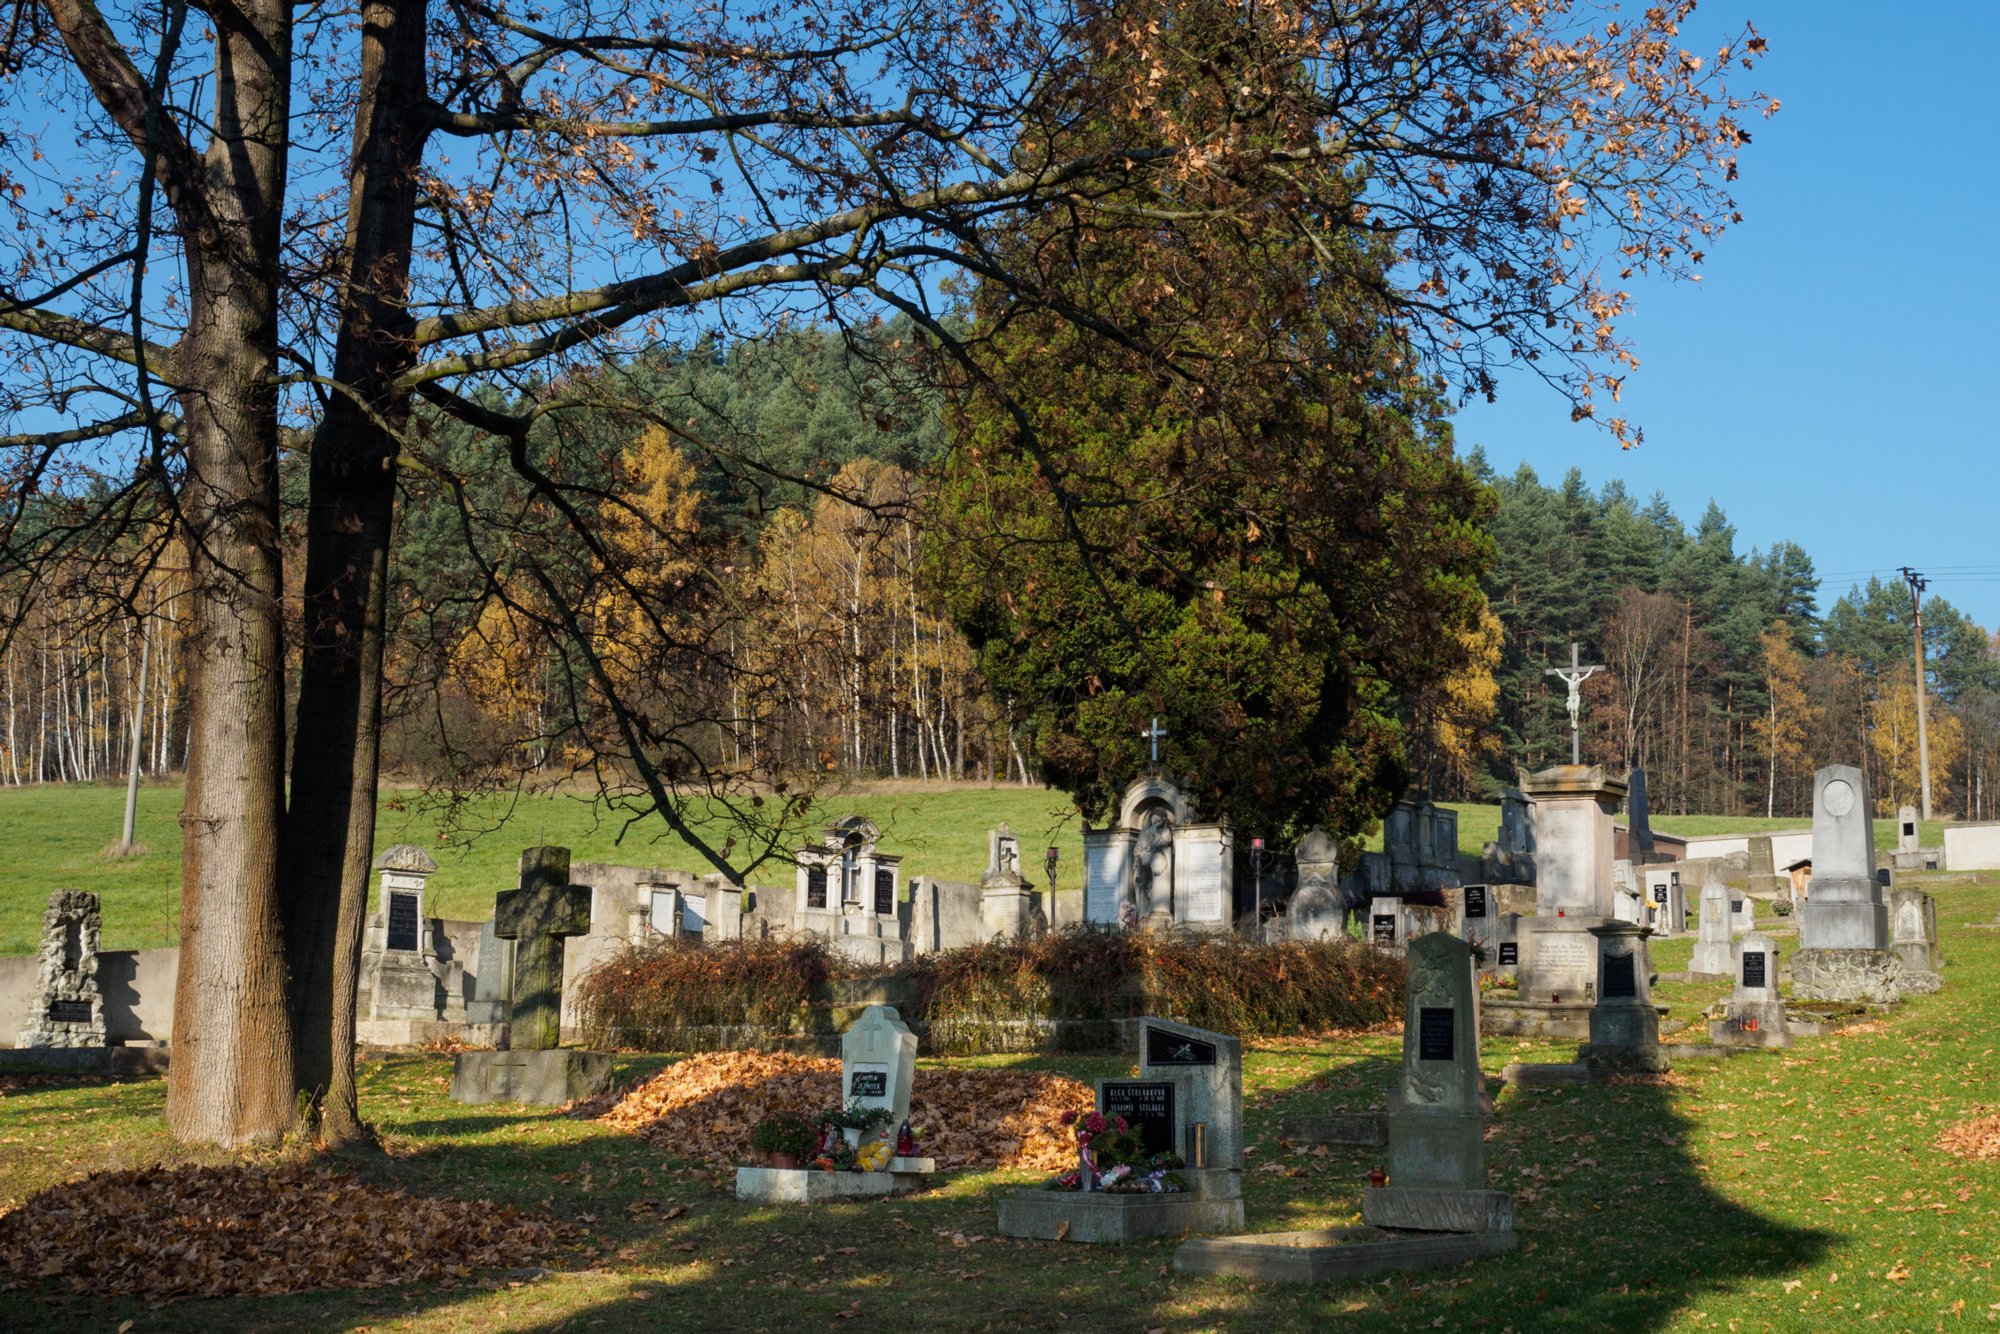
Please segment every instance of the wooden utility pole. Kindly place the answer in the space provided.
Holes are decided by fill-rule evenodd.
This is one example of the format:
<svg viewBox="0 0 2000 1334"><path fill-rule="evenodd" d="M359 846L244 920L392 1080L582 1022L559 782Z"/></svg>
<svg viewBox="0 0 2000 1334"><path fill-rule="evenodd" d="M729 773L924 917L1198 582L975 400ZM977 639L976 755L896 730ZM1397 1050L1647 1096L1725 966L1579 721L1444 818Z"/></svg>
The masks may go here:
<svg viewBox="0 0 2000 1334"><path fill-rule="evenodd" d="M1901 567L1900 571L1911 590L1913 602L1913 636L1916 676L1916 699L1921 787L1921 818L1925 821L1932 819L1932 794L1929 767L1926 702L1926 681L1920 599L1927 584L1925 577L1910 567Z"/></svg>

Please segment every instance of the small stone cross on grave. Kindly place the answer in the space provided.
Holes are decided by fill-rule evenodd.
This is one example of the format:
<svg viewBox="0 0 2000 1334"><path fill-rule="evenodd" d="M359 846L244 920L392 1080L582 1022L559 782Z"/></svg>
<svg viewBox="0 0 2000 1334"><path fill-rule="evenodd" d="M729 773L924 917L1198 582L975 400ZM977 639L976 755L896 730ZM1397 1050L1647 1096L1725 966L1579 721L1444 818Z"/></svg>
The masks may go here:
<svg viewBox="0 0 2000 1334"><path fill-rule="evenodd" d="M526 848L521 857L520 888L500 893L495 901L495 929L497 937L516 941L510 1046L514 1050L550 1050L559 1047L564 938L588 933L591 913L591 887L569 884L570 850L562 847Z"/></svg>
<svg viewBox="0 0 2000 1334"><path fill-rule="evenodd" d="M1556 676L1567 684L1566 708L1570 719L1572 734L1572 764L1580 764L1580 739L1581 683L1604 668L1600 665L1585 665L1580 663L1580 646L1573 640L1571 644L1571 662L1570 666L1545 669L1545 675Z"/></svg>

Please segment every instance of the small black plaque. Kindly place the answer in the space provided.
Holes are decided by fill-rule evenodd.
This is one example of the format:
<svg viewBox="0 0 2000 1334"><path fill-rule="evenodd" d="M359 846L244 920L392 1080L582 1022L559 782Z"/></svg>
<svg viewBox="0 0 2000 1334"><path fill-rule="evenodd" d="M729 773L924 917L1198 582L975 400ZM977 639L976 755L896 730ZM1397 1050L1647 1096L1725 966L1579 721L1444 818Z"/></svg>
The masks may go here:
<svg viewBox="0 0 2000 1334"><path fill-rule="evenodd" d="M1484 919L1487 914L1487 891L1484 885L1469 885L1464 888L1464 916L1469 919Z"/></svg>
<svg viewBox="0 0 2000 1334"><path fill-rule="evenodd" d="M91 1020L92 1007L88 1000L57 999L49 1002L48 1009L48 1021L55 1023L65 1023L88 1024Z"/></svg>
<svg viewBox="0 0 2000 1334"><path fill-rule="evenodd" d="M1519 947L1517 942L1500 942L1499 947L1499 966L1518 966L1518 957Z"/></svg>
<svg viewBox="0 0 2000 1334"><path fill-rule="evenodd" d="M1377 915L1372 917L1373 939L1380 943L1394 943L1396 936L1396 918L1392 915Z"/></svg>
<svg viewBox="0 0 2000 1334"><path fill-rule="evenodd" d="M1731 911L1732 915L1742 915L1744 903L1742 899L1731 899Z"/></svg>
<svg viewBox="0 0 2000 1334"><path fill-rule="evenodd" d="M875 874L875 900L874 911L879 915L887 916L896 914L895 874L892 869L877 867Z"/></svg>
<svg viewBox="0 0 2000 1334"><path fill-rule="evenodd" d="M1630 954L1604 956L1602 967L1602 994L1605 999L1636 998L1636 979L1635 956Z"/></svg>
<svg viewBox="0 0 2000 1334"><path fill-rule="evenodd" d="M413 894L391 892L388 897L388 924L386 948L391 951L414 952L419 948L418 897Z"/></svg>
<svg viewBox="0 0 2000 1334"><path fill-rule="evenodd" d="M1743 962L1742 983L1747 988L1763 988L1767 986L1767 954L1763 951L1746 951L1742 957Z"/></svg>
<svg viewBox="0 0 2000 1334"><path fill-rule="evenodd" d="M1178 1152L1176 1116L1176 1085L1171 1081L1106 1081L1100 1087L1100 1111L1108 1117L1122 1116L1139 1135L1144 1146L1150 1153Z"/></svg>
<svg viewBox="0 0 2000 1334"><path fill-rule="evenodd" d="M1455 1059L1455 1011L1450 1007L1419 1007L1419 1059L1427 1061L1449 1061Z"/></svg>
<svg viewBox="0 0 2000 1334"><path fill-rule="evenodd" d="M855 1070L850 1073L848 1095L849 1099L870 1097L879 1098L888 1096L888 1072L879 1070Z"/></svg>
<svg viewBox="0 0 2000 1334"><path fill-rule="evenodd" d="M809 910L822 911L828 908L828 877L826 869L822 866L808 867L807 874L806 905Z"/></svg>
<svg viewBox="0 0 2000 1334"><path fill-rule="evenodd" d="M1148 1025L1145 1030L1145 1063L1149 1066L1215 1066L1218 1060L1217 1048L1214 1044L1190 1038Z"/></svg>

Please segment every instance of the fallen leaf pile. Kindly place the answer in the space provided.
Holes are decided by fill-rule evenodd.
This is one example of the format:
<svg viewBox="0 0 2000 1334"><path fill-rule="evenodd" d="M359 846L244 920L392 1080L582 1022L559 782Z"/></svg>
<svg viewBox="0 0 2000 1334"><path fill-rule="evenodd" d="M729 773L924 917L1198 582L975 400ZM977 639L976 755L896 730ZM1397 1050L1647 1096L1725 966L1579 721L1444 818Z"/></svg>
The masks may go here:
<svg viewBox="0 0 2000 1334"><path fill-rule="evenodd" d="M637 1134L679 1156L723 1165L751 1162L750 1133L760 1120L787 1109L808 1115L839 1102L840 1060L771 1053L723 1052L691 1056L655 1076L577 1110ZM1089 1111L1095 1106L1092 1090L1076 1080L1048 1073L973 1068L917 1069L912 1089L911 1122L926 1131L920 1150L945 1168L1004 1167L1057 1172L1075 1164L1075 1141L1058 1120L1065 1110Z"/></svg>
<svg viewBox="0 0 2000 1334"><path fill-rule="evenodd" d="M479 1268L527 1266L553 1257L563 1242L557 1226L490 1203L425 1197L365 1184L331 1172L294 1165L277 1167L180 1167L101 1173L44 1190L0 1218L0 1268L21 1279L57 1278L76 1292L156 1298L270 1294L459 1280Z"/></svg>
<svg viewBox="0 0 2000 1334"><path fill-rule="evenodd" d="M1947 1128L1938 1135L1935 1142L1938 1148L1954 1156L1978 1160L2000 1159L2000 1116L1985 1116L1956 1124Z"/></svg>

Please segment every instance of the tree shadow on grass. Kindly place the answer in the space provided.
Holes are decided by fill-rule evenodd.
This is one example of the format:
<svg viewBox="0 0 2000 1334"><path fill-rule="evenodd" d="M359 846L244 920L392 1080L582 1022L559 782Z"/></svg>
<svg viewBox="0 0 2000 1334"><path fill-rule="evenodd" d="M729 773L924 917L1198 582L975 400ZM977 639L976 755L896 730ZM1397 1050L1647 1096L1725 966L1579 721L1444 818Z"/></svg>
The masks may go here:
<svg viewBox="0 0 2000 1334"><path fill-rule="evenodd" d="M402 1137L475 1136L472 1142L436 1142L362 1170L408 1188L502 1200L586 1223L592 1244L547 1276L482 1275L467 1285L178 1305L147 1313L144 1328L343 1329L392 1321L512 1330L1058 1329L1272 1330L1508 1327L1539 1330L1656 1329L1712 1296L1816 1264L1836 1238L1774 1221L1716 1191L1688 1147L1695 1126L1674 1107L1670 1084L1637 1082L1503 1095L1488 1146L1490 1183L1515 1193L1520 1252L1457 1267L1365 1283L1307 1287L1174 1275L1172 1240L1121 1248L994 1239L997 1194L1032 1182L995 1173L957 1175L926 1196L805 1208L738 1204L729 1172L694 1172L641 1138L547 1114L504 1109L408 1122L394 1128ZM1246 1204L1251 1232L1325 1226L1357 1217L1366 1171L1384 1157L1376 1148L1294 1154L1276 1139L1284 1114L1379 1102L1399 1067L1390 1055L1342 1061L1338 1081L1312 1076L1264 1086L1251 1099ZM1722 1168L1754 1182L1755 1158Z"/></svg>

